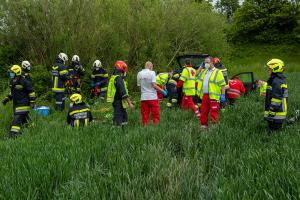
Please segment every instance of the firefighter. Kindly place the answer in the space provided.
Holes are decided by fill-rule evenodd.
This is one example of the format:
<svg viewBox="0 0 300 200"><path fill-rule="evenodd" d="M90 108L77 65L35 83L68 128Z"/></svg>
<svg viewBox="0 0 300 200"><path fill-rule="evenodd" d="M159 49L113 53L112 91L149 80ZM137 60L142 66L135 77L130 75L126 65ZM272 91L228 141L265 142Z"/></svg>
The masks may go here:
<svg viewBox="0 0 300 200"><path fill-rule="evenodd" d="M218 69L214 67L213 62L213 58L208 56L205 60L206 69L201 72L200 73L197 78L197 94L202 101L201 108L200 107L201 115L200 119L201 123L201 128L206 129L208 128L208 116L210 112L211 119L214 124L218 122L220 105L220 101L221 103L225 102L225 87L226 83L223 76L222 72Z"/></svg>
<svg viewBox="0 0 300 200"><path fill-rule="evenodd" d="M107 98L107 102L112 103L112 105L114 110L113 117L113 124L116 126L122 126L122 127L128 123L128 118L126 108L132 108L134 107L130 99L129 98L128 90L126 81L123 79L125 79L128 68L127 64L123 61L117 61L114 66L114 70L113 74L110 79L108 85Z"/></svg>
<svg viewBox="0 0 300 200"><path fill-rule="evenodd" d="M242 95L240 94L245 94L246 90L243 84L238 78L239 77L234 77L234 79L228 81L229 88L226 94L227 98L229 102L229 105L234 105L235 101Z"/></svg>
<svg viewBox="0 0 300 200"><path fill-rule="evenodd" d="M27 80L31 81L31 75L30 73L31 69L31 65L29 61L22 61L21 65L22 69L22 74Z"/></svg>
<svg viewBox="0 0 300 200"><path fill-rule="evenodd" d="M66 83L69 79L69 73L66 66L65 67L65 63L68 59L68 56L64 53L60 53L57 58L56 61L52 67L52 78L53 84L52 91L54 92L55 100L56 110L61 111L63 111L65 107L65 87Z"/></svg>
<svg viewBox="0 0 300 200"><path fill-rule="evenodd" d="M10 92L8 96L2 101L3 105L6 105L9 101L13 100L13 106L14 118L12 122L11 128L9 133L9 137L15 137L20 133L21 127L24 124L29 120L29 115L30 107L34 107L35 103L36 96L30 81L25 78L22 74L22 69L19 65L14 65L10 68L9 72L11 80L10 83Z"/></svg>
<svg viewBox="0 0 300 200"><path fill-rule="evenodd" d="M92 98L96 97L100 97L101 101L105 99L105 95L107 91L108 79L108 74L104 68L103 69L102 64L100 60L96 60L93 64L93 71L91 77L92 81L91 82L92 92L91 96Z"/></svg>
<svg viewBox="0 0 300 200"><path fill-rule="evenodd" d="M73 127L83 127L88 125L93 119L90 109L85 103L82 99L82 95L77 93L75 93L70 96L71 104L70 109L67 116L67 123Z"/></svg>
<svg viewBox="0 0 300 200"><path fill-rule="evenodd" d="M266 82L262 80L258 80L256 81L256 85L260 90L260 96L261 96L265 97L266 95L267 86L267 82Z"/></svg>
<svg viewBox="0 0 300 200"><path fill-rule="evenodd" d="M200 113L198 109L196 107L193 101L193 95L194 97L196 93L195 86L196 75L196 71L192 66L191 59L187 59L186 62L185 67L182 72L176 87L178 89L182 88L183 95L182 100L182 109L185 111L191 109L199 119L200 121Z"/></svg>
<svg viewBox="0 0 300 200"><path fill-rule="evenodd" d="M169 69L168 72L160 73L156 76L156 80L157 86L161 88L161 89L166 91L166 86L169 80L172 76L173 74L173 70L171 69ZM164 96L162 92L159 90L157 90L157 94L159 102L160 101L162 101Z"/></svg>
<svg viewBox="0 0 300 200"><path fill-rule="evenodd" d="M267 63L268 71L270 76L267 82L267 86L265 102L265 108L264 119L268 122L269 130L272 131L278 130L282 128L282 125L287 115L288 90L288 85L287 87L286 79L283 73L285 69L285 66L283 61L279 59L272 59Z"/></svg>
<svg viewBox="0 0 300 200"><path fill-rule="evenodd" d="M177 84L178 83L179 80L182 72L183 68L179 67L181 68L177 68L174 70L172 79L176 80ZM182 95L183 97L182 91L182 87L178 88L177 89L177 85L176 86L176 93L177 93L175 97L177 97L177 105L181 106L182 100Z"/></svg>
<svg viewBox="0 0 300 200"><path fill-rule="evenodd" d="M168 108L175 107L178 105L178 92L176 87L178 80L179 82L180 74L177 73L176 72L168 82L166 86L166 88L168 92L169 96L168 100L167 105Z"/></svg>
<svg viewBox="0 0 300 200"><path fill-rule="evenodd" d="M72 58L72 62L71 63L68 67L69 74L70 78L67 82L67 86L71 88L71 91L77 93L81 93L82 81L83 80L81 80L84 75L85 71L84 67L81 65L79 56L78 55L74 55Z"/></svg>

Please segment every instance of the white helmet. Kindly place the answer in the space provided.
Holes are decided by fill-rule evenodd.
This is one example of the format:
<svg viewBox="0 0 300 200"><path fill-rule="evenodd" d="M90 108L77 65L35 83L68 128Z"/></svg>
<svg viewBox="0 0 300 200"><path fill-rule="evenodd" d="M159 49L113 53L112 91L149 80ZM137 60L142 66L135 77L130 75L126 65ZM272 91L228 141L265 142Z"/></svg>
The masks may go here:
<svg viewBox="0 0 300 200"><path fill-rule="evenodd" d="M59 53L58 57L65 62L68 61L68 56L64 53Z"/></svg>
<svg viewBox="0 0 300 200"><path fill-rule="evenodd" d="M102 64L100 60L96 60L93 64L93 67L96 68L101 68L102 66Z"/></svg>
<svg viewBox="0 0 300 200"><path fill-rule="evenodd" d="M29 61L22 61L22 65L21 63L22 68L26 70L30 70L30 67L31 65Z"/></svg>
<svg viewBox="0 0 300 200"><path fill-rule="evenodd" d="M74 55L72 58L72 62L80 62L80 59L78 55Z"/></svg>

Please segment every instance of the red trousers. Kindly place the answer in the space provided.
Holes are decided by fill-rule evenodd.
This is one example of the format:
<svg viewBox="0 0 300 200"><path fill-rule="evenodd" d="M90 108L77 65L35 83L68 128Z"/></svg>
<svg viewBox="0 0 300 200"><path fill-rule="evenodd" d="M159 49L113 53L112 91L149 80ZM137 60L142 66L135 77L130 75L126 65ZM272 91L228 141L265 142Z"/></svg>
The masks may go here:
<svg viewBox="0 0 300 200"><path fill-rule="evenodd" d="M202 103L200 111L201 113L200 122L201 120L201 125L207 126L208 124L208 116L210 112L210 114L212 123L217 123L219 118L219 102L214 100L212 100L210 99L208 94L204 94L202 98Z"/></svg>
<svg viewBox="0 0 300 200"><path fill-rule="evenodd" d="M160 122L160 111L159 104L158 100L143 100L145 101L141 101L141 108L142 120L142 124L143 126L147 126L149 123L150 111L152 114L152 118L153 124L156 124Z"/></svg>
<svg viewBox="0 0 300 200"><path fill-rule="evenodd" d="M182 108L184 111L188 111L190 109L195 113L198 118L200 118L200 113L196 107L193 101L193 100L192 96L185 96L185 94L182 98Z"/></svg>
<svg viewBox="0 0 300 200"><path fill-rule="evenodd" d="M161 101L163 100L163 95L161 91L157 91L158 100ZM161 87L159 88L163 89L163 86L159 85L156 86Z"/></svg>

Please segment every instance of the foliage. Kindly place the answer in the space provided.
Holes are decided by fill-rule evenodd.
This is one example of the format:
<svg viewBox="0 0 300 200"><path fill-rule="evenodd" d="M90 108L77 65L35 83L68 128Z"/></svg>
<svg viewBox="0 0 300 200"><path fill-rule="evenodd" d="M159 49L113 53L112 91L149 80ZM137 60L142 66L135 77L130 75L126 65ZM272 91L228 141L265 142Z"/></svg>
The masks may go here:
<svg viewBox="0 0 300 200"><path fill-rule="evenodd" d="M65 121L66 112L58 113L53 113L47 118L32 116L33 124L23 130L24 134L15 140L0 141L1 158L0 163L0 199L157 199L295 199L299 198L299 167L300 155L298 150L300 145L299 132L299 124L285 129L279 133L268 135L263 117L263 100L256 92L245 98L241 98L234 107L229 108L221 114L221 121L219 125L211 128L208 132L202 132L199 128L199 123L193 114L179 110L171 110L162 105L162 119L159 125L146 128L141 128L139 108L129 111L129 125L125 131L111 126L111 122L104 117L112 110L102 110L108 105L104 103L92 108L94 116L98 119L93 125L84 129L73 129L66 126ZM287 74L289 87L289 114L299 106L299 73ZM9 104L6 108L0 107L1 118L0 127L2 136L8 129L11 118L11 108Z"/></svg>
<svg viewBox="0 0 300 200"><path fill-rule="evenodd" d="M271 0L267 1L263 0L246 0L241 8L237 10L234 16L233 20L233 24L230 28L228 34L229 40L235 43L245 43L249 42L266 43L276 43L295 42L299 42L299 38L296 31L299 26L298 20L299 14L299 9L293 1L285 0Z"/></svg>
<svg viewBox="0 0 300 200"><path fill-rule="evenodd" d="M232 17L236 10L240 7L239 2L239 0L218 0L216 4L216 8L219 9L221 13L226 14L227 19L230 20L231 20Z"/></svg>
<svg viewBox="0 0 300 200"><path fill-rule="evenodd" d="M140 66L148 59L162 66L166 66L174 54L179 51L198 51L212 53L226 53L226 47L225 35L221 31L225 25L223 17L213 12L210 3L197 3L191 0L185 1L175 0L162 1L156 0L148 1L126 0L72 1L52 0L31 1L27 0L17 2L13 1L1 1L0 7L6 14L3 19L5 27L1 32L1 37L7 44L15 46L16 42L21 42L24 48L20 49L22 59L29 59L36 65L40 64L50 66L59 52L64 51L70 56L74 54L78 54L86 65L90 65L97 58L101 59L106 66L112 66L115 60L120 59L127 60L132 68Z"/></svg>

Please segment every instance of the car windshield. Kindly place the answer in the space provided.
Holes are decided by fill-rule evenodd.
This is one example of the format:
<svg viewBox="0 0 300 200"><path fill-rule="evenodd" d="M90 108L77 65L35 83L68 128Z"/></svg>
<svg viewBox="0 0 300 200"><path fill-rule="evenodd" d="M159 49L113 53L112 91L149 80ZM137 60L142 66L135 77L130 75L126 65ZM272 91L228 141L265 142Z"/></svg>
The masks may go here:
<svg viewBox="0 0 300 200"><path fill-rule="evenodd" d="M177 60L180 67L183 67L185 64L186 59L191 59L193 68L198 69L200 65L204 62L204 59L209 55L205 54L201 54L197 55L186 55L177 57Z"/></svg>

